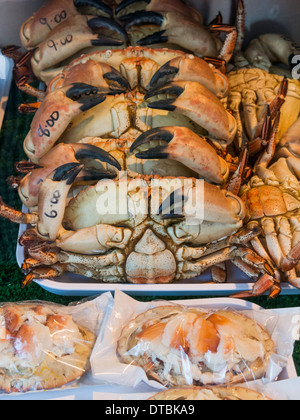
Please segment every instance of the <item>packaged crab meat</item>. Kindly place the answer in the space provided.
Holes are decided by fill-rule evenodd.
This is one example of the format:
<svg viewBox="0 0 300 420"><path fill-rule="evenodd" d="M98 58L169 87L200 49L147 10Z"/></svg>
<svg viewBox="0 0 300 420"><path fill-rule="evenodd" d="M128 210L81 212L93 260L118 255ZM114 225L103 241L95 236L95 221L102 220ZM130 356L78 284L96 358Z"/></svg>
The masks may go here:
<svg viewBox="0 0 300 420"><path fill-rule="evenodd" d="M106 325L103 340L96 344L91 360L93 376L100 381L131 386L136 386L142 382L157 388L165 386L173 387L231 385L262 379L267 382L276 381L293 353L294 343L298 336L297 326L299 310L279 314L273 311L248 309L241 304L231 299L225 301L216 299L207 301L184 301L179 304L175 302L156 301L148 303L140 303L118 291L115 296L115 304L110 318Z"/></svg>
<svg viewBox="0 0 300 420"><path fill-rule="evenodd" d="M55 304L38 301L17 303L5 303L0 306L0 390L7 393L54 389L71 383L75 384L90 368L89 359L100 327L105 314L112 302L111 294L105 294L97 299L76 305L67 307Z"/></svg>
<svg viewBox="0 0 300 420"><path fill-rule="evenodd" d="M205 401L222 400L239 401L237 400L246 401L266 401L271 399L255 391L246 388L238 387L196 387L192 388L178 388L167 390L157 394L149 399L155 401L180 400L190 400Z"/></svg>

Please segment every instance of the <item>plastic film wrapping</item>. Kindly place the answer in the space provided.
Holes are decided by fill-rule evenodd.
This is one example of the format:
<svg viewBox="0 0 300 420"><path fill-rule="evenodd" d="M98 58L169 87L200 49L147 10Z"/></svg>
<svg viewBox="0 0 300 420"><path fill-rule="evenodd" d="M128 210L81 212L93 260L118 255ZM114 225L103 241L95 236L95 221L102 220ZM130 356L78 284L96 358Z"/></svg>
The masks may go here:
<svg viewBox="0 0 300 420"><path fill-rule="evenodd" d="M9 393L52 389L70 384L74 385L90 368L89 359L104 316L112 298L110 294L106 294L96 300L66 307L50 303L43 302L5 303L0 306L0 390Z"/></svg>
<svg viewBox="0 0 300 420"><path fill-rule="evenodd" d="M266 383L276 381L293 353L297 327L293 320L298 321L297 310L280 315L268 310L239 310L239 301L235 306L209 307L177 305L170 302L152 302L147 304L135 301L121 292L116 292L114 310L105 327L105 333L101 342L96 345L91 359L93 376L102 382L136 387L143 382L158 389L166 387L225 386L251 382L261 379Z"/></svg>

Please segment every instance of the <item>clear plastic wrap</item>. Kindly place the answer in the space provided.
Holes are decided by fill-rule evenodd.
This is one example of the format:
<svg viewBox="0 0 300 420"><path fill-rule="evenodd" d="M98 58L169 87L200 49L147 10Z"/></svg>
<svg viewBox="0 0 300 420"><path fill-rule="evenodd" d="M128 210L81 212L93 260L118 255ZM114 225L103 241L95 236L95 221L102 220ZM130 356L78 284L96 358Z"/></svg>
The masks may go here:
<svg viewBox="0 0 300 420"><path fill-rule="evenodd" d="M106 294L93 300L67 306L38 301L15 303L4 303L0 305L0 392L10 393L52 389L72 383L74 385L90 368L90 357L105 314L113 301L111 294Z"/></svg>
<svg viewBox="0 0 300 420"><path fill-rule="evenodd" d="M253 390L235 386L237 387L204 387L182 388L176 388L161 392L153 396L148 400L157 401L173 401L178 400L199 401L226 400L259 401L263 401L272 400L265 395Z"/></svg>
<svg viewBox="0 0 300 420"><path fill-rule="evenodd" d="M263 379L266 383L275 381L286 366L293 353L295 340L299 338L299 308L281 314L271 310L239 310L239 301L231 306L215 307L192 307L169 302L156 302L142 303L130 298L121 292L115 294L115 305L101 341L96 344L91 360L93 377L111 384L129 385L134 387L144 382L159 389L166 387L229 385Z"/></svg>

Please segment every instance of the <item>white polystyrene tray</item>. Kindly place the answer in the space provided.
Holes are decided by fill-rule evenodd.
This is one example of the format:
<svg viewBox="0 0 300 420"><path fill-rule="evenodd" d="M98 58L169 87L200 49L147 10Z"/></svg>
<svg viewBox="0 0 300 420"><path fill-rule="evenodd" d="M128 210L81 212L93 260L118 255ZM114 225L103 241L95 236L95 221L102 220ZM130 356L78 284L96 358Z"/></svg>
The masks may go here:
<svg viewBox="0 0 300 420"><path fill-rule="evenodd" d="M0 400L97 400L116 401L133 400L142 401L148 399L158 391L143 383L134 388L104 384L90 385L86 385L82 384L76 388L60 389L50 391L32 392L22 394L0 395ZM176 301L176 304L187 306L200 306L204 308L217 309L227 307L239 311L251 310L256 311L263 310L263 308L257 305L247 301L227 298L215 298L213 299L196 299ZM282 371L276 384L276 388L280 389L280 387L285 389L285 393L279 394L285 399L296 399L300 398L300 378L297 378L297 374L294 362L291 356L288 363ZM290 311L295 311L295 308L287 308L285 309L275 309L273 313L278 314L282 311L286 313ZM88 383L90 377L88 375L83 382Z"/></svg>
<svg viewBox="0 0 300 420"><path fill-rule="evenodd" d="M2 55L1 51L0 54L0 131L1 129L5 113L7 103L11 84L12 78L13 60L9 59Z"/></svg>
<svg viewBox="0 0 300 420"><path fill-rule="evenodd" d="M85 277L66 273L56 279L35 280L35 282L47 291L57 295L68 296L91 296L107 292L112 292L119 290L131 295L138 296L229 296L236 293L244 291L251 291L253 287L253 282L243 273L230 263L228 266L228 282L224 284L220 284L212 283L209 272L194 280L188 280L167 284L148 285L100 283ZM282 283L282 294L287 295L294 295L299 294L299 290L286 283ZM24 261L24 248L17 244L17 260L20 268ZM19 236L26 230L26 225L20 225Z"/></svg>

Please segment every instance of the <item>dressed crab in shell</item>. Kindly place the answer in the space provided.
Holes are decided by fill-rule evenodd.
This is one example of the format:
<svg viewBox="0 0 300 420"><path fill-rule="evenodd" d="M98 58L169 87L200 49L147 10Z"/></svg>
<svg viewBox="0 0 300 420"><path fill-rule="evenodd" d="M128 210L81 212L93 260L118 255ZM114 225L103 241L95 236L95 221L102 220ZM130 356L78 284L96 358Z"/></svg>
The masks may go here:
<svg viewBox="0 0 300 420"><path fill-rule="evenodd" d="M234 27L221 24L219 18L208 28L204 26L202 17L196 10L179 0L164 2L163 6L156 0L144 2L147 10L130 13L135 7L135 2L122 2L116 9L117 18L125 21L123 26L111 17L113 12L101 2L83 1L75 1L75 7L72 1L66 1L62 4L57 0L52 0L22 26L21 35L23 46L35 49L29 50L27 54L16 62L16 76L17 82L22 89L32 93L32 89L28 84L28 70L26 62L30 61L33 72L37 78L48 84L69 63L76 57L104 48L113 48L140 45L144 46L154 44L158 46L188 51L201 57L206 56L222 59L221 65L225 68L233 53L237 35ZM226 31L226 39L223 44L216 32ZM128 15L122 17L123 11L128 11ZM78 8L84 10L84 14L78 12ZM8 48L7 53L12 53Z"/></svg>

